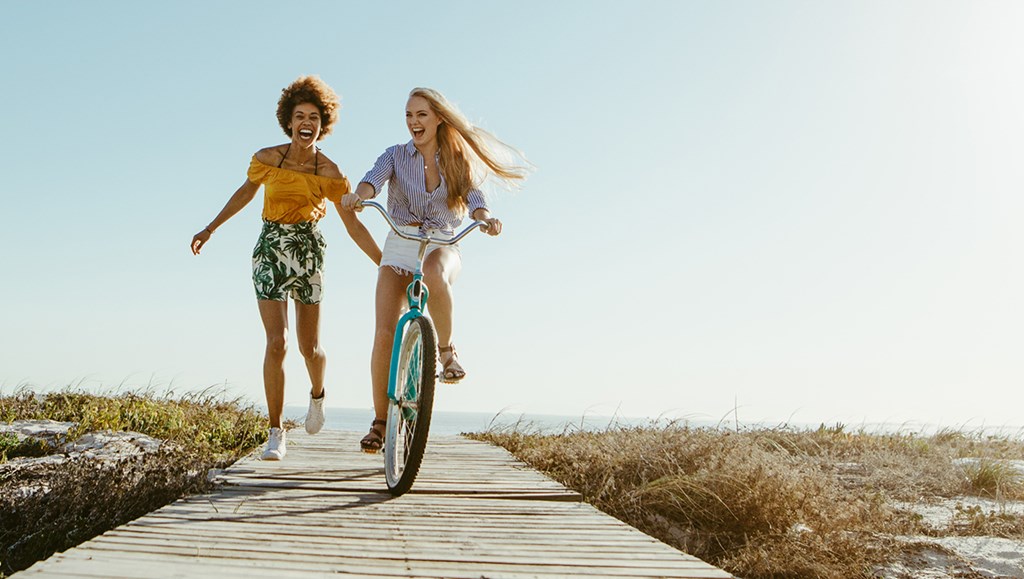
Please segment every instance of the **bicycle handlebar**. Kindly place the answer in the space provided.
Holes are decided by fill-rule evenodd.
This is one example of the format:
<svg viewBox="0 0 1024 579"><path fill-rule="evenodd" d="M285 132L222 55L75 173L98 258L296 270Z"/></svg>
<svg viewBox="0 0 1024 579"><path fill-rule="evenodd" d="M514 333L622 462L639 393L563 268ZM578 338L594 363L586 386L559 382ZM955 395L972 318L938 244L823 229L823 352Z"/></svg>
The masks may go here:
<svg viewBox="0 0 1024 579"><path fill-rule="evenodd" d="M471 232L476 228L486 229L488 223L475 220L461 232L449 239L436 239L426 235L419 235L407 233L400 230L398 225L393 220L384 207L375 201L363 200L358 203L356 207L371 207L380 212L394 232L399 236L408 240L433 244L450 246L455 244Z"/></svg>

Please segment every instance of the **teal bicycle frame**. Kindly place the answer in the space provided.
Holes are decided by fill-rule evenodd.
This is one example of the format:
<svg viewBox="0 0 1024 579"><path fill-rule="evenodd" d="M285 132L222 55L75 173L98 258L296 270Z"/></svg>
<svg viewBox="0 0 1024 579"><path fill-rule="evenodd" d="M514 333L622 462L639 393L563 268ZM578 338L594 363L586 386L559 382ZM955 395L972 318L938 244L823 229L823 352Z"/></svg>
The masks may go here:
<svg viewBox="0 0 1024 579"><path fill-rule="evenodd" d="M406 291L409 309L399 320L396 327L390 364L388 387L388 398L393 402L398 402L398 373L401 354L401 343L407 327L414 319L424 316L429 295L429 291L423 281L422 267L423 255L427 244L421 244L417 268L413 275L413 279ZM407 374L403 400L418 399L417 385L414 378L419 373L415 371ZM424 352L417 350L411 353L410 364L414 365L416 370L422 368ZM418 407L404 405L401 409L407 420L415 420Z"/></svg>

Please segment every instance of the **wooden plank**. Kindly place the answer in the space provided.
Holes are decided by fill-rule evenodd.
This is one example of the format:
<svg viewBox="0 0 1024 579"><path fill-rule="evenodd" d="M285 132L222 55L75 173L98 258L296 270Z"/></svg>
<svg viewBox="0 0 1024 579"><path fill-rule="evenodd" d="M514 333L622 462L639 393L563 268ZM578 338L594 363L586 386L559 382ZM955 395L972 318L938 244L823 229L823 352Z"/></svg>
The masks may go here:
<svg viewBox="0 0 1024 579"><path fill-rule="evenodd" d="M544 577L606 577L609 575L585 573L567 575L550 572L513 571L507 570L482 572L475 570L452 568L426 570L409 566L404 569L381 566L368 566L356 565L340 569L310 561L280 561L260 562L259 566L247 565L240 560L221 562L208 559L191 559L183 558L172 565L167 565L160 559L143 555L113 553L107 560L100 561L77 554L63 561L63 571L59 574L33 575L52 577L105 577L138 579L141 569L145 569L145 576L155 579L170 577L203 577L302 578L328 576L391 577L464 579L477 579L484 577L491 579L520 579ZM721 574L706 574L702 571L695 571L685 575L673 574L665 576L686 579L728 577ZM621 574L611 576L617 579L652 577L648 574Z"/></svg>
<svg viewBox="0 0 1024 579"><path fill-rule="evenodd" d="M696 570L706 569L706 565L699 561L681 562L649 561L618 559L593 559L558 557L543 558L519 555L502 557L498 555L449 553L443 556L428 552L392 553L390 557L354 552L344 553L289 550L290 545L280 545L281 552L255 552L249 549L225 546L200 549L190 546L170 544L143 544L136 542L113 543L96 543L88 549L92 551L135 552L150 556L213 559L222 564L261 565L267 561L296 563L311 560L333 569L347 569L357 566L391 567L405 569L411 565L416 568L437 570L455 568L484 570L535 571L546 569L566 574L583 569L600 568L603 575L629 575L670 576Z"/></svg>
<svg viewBox="0 0 1024 579"><path fill-rule="evenodd" d="M356 543L347 540L343 545L313 541L295 537L287 539L277 536L267 536L267 540L272 541L275 549L287 552L290 557L298 555L314 557L325 552L326 545L334 554L355 557L405 560L411 557L424 560L443 561L506 561L510 559L508 546L502 546L497 543L490 544L449 542L440 549L438 541L411 542L400 554L384 541ZM604 550L596 554L573 548L533 548L517 544L515 558L533 563L545 562L580 565L597 562L611 566L640 567L657 567L669 562L678 563L679 559L668 553L639 553L635 551L616 551ZM185 535L156 535L149 533L114 532L97 539L96 545L151 545L156 552L163 548L183 548L197 551L251 552L252 536L216 537L198 537ZM700 561L692 557L688 563L699 567Z"/></svg>
<svg viewBox="0 0 1024 579"><path fill-rule="evenodd" d="M107 553L134 553L141 559L156 559L174 565L183 560L214 560L217 564L249 568L270 565L296 566L312 560L315 568L325 571L381 570L387 568L403 573L412 568L446 575L456 569L473 572L477 576L506 572L519 573L544 573L561 577L582 574L599 577L641 576L656 577L728 577L728 574L708 575L706 564L683 562L671 565L630 568L606 565L601 562L593 562L579 565L568 562L546 561L537 562L520 558L505 562L496 560L486 561L451 561L409 557L385 558L369 558L320 553L310 556L300 557L281 552L271 553L248 550L233 551L216 549L207 551L167 546L154 550L151 546L126 543L117 545L97 543L84 548L95 557L102 557Z"/></svg>
<svg viewBox="0 0 1024 579"><path fill-rule="evenodd" d="M166 530L170 533L180 530L190 533L245 533L250 535L269 534L280 536L321 537L327 540L339 539L380 541L393 537L397 529L409 534L422 530L397 525L374 527L344 524L330 526L324 525L269 525L260 522L242 521L221 522L207 520L198 525L188 521L163 521L155 525L145 521L120 528L160 533ZM430 532L431 540L438 542L474 542L487 543L494 542L506 546L534 543L539 537L543 544L601 547L643 548L652 544L660 544L657 540L641 533L630 534L609 532L601 533L558 533L542 530L531 533L513 533L487 532L474 528L463 531ZM677 552L673 551L673 556L677 556Z"/></svg>
<svg viewBox="0 0 1024 579"><path fill-rule="evenodd" d="M252 541L261 531L280 540L300 541L305 544L334 546L343 539L345 547L372 550L391 549L387 542L376 536L369 536L356 529L317 534L318 527L309 527L303 532L286 533L259 529L238 529L236 524L212 528L208 524L198 528L187 526L154 528L147 526L124 526L112 532L113 536L147 536L173 538L190 538L198 542L217 542ZM615 540L575 539L571 538L553 541L545 537L539 542L534 538L503 540L499 537L482 537L470 539L463 537L438 536L431 539L431 548L464 549L468 547L484 549L518 549L537 552L555 552L597 550L602 554L612 556L664 558L674 560L678 559L671 553L648 553L636 547L648 545L650 541L631 542Z"/></svg>
<svg viewBox="0 0 1024 579"><path fill-rule="evenodd" d="M519 462L503 449L457 437L433 437L413 492L397 498L385 492L382 458L357 452L359 433L326 431L315 437L291 431L288 456L283 462L260 462L249 456L226 471L224 479L230 482L207 495L188 497L38 564L17 575L48 577L137 577L141 575L156 577L308 577L343 574L373 577L449 577L453 578L506 577L626 577L729 578L730 574L670 547L578 500L580 496Z"/></svg>

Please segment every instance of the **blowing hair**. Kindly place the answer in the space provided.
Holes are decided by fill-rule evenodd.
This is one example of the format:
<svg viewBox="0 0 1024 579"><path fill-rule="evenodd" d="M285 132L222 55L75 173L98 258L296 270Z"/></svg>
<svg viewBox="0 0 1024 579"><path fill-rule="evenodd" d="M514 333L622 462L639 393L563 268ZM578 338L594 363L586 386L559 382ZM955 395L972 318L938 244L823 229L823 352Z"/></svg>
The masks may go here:
<svg viewBox="0 0 1024 579"><path fill-rule="evenodd" d="M439 166L448 185L447 207L456 215L463 218L468 211L468 196L471 189L480 187L489 179L493 179L506 188L515 188L528 174L530 166L522 153L485 130L475 126L452 104L439 92L433 89L420 87L412 90L408 97L423 97L442 121L437 130L439 153Z"/></svg>

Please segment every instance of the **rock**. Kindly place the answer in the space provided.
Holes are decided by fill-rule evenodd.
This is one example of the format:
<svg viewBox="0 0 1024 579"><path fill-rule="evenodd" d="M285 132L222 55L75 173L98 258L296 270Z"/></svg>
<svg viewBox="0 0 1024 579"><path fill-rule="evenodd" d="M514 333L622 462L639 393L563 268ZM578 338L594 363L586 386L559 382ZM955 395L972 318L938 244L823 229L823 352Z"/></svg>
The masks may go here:
<svg viewBox="0 0 1024 579"><path fill-rule="evenodd" d="M48 420L18 420L8 424L0 424L0 434L13 433L20 441L30 438L42 441L53 448L54 453L43 457L27 458L15 458L1 465L0 469L24 467L39 464L59 463L68 459L81 457L105 461L116 460L158 451L170 443L136 432L99 431L86 434L74 441L65 442L68 432L77 424L72 422L60 422Z"/></svg>
<svg viewBox="0 0 1024 579"><path fill-rule="evenodd" d="M107 430L89 433L72 442L66 443L62 448L63 452L71 454L78 453L90 453L96 456L127 456L158 451L163 443L161 441L140 433L132 432L116 432Z"/></svg>
<svg viewBox="0 0 1024 579"><path fill-rule="evenodd" d="M0 434L13 434L18 437L19 442L27 438L32 438L43 441L52 446L56 446L66 438L68 431L75 426L75 422L62 422L50 420L18 420L8 424L0 424Z"/></svg>

